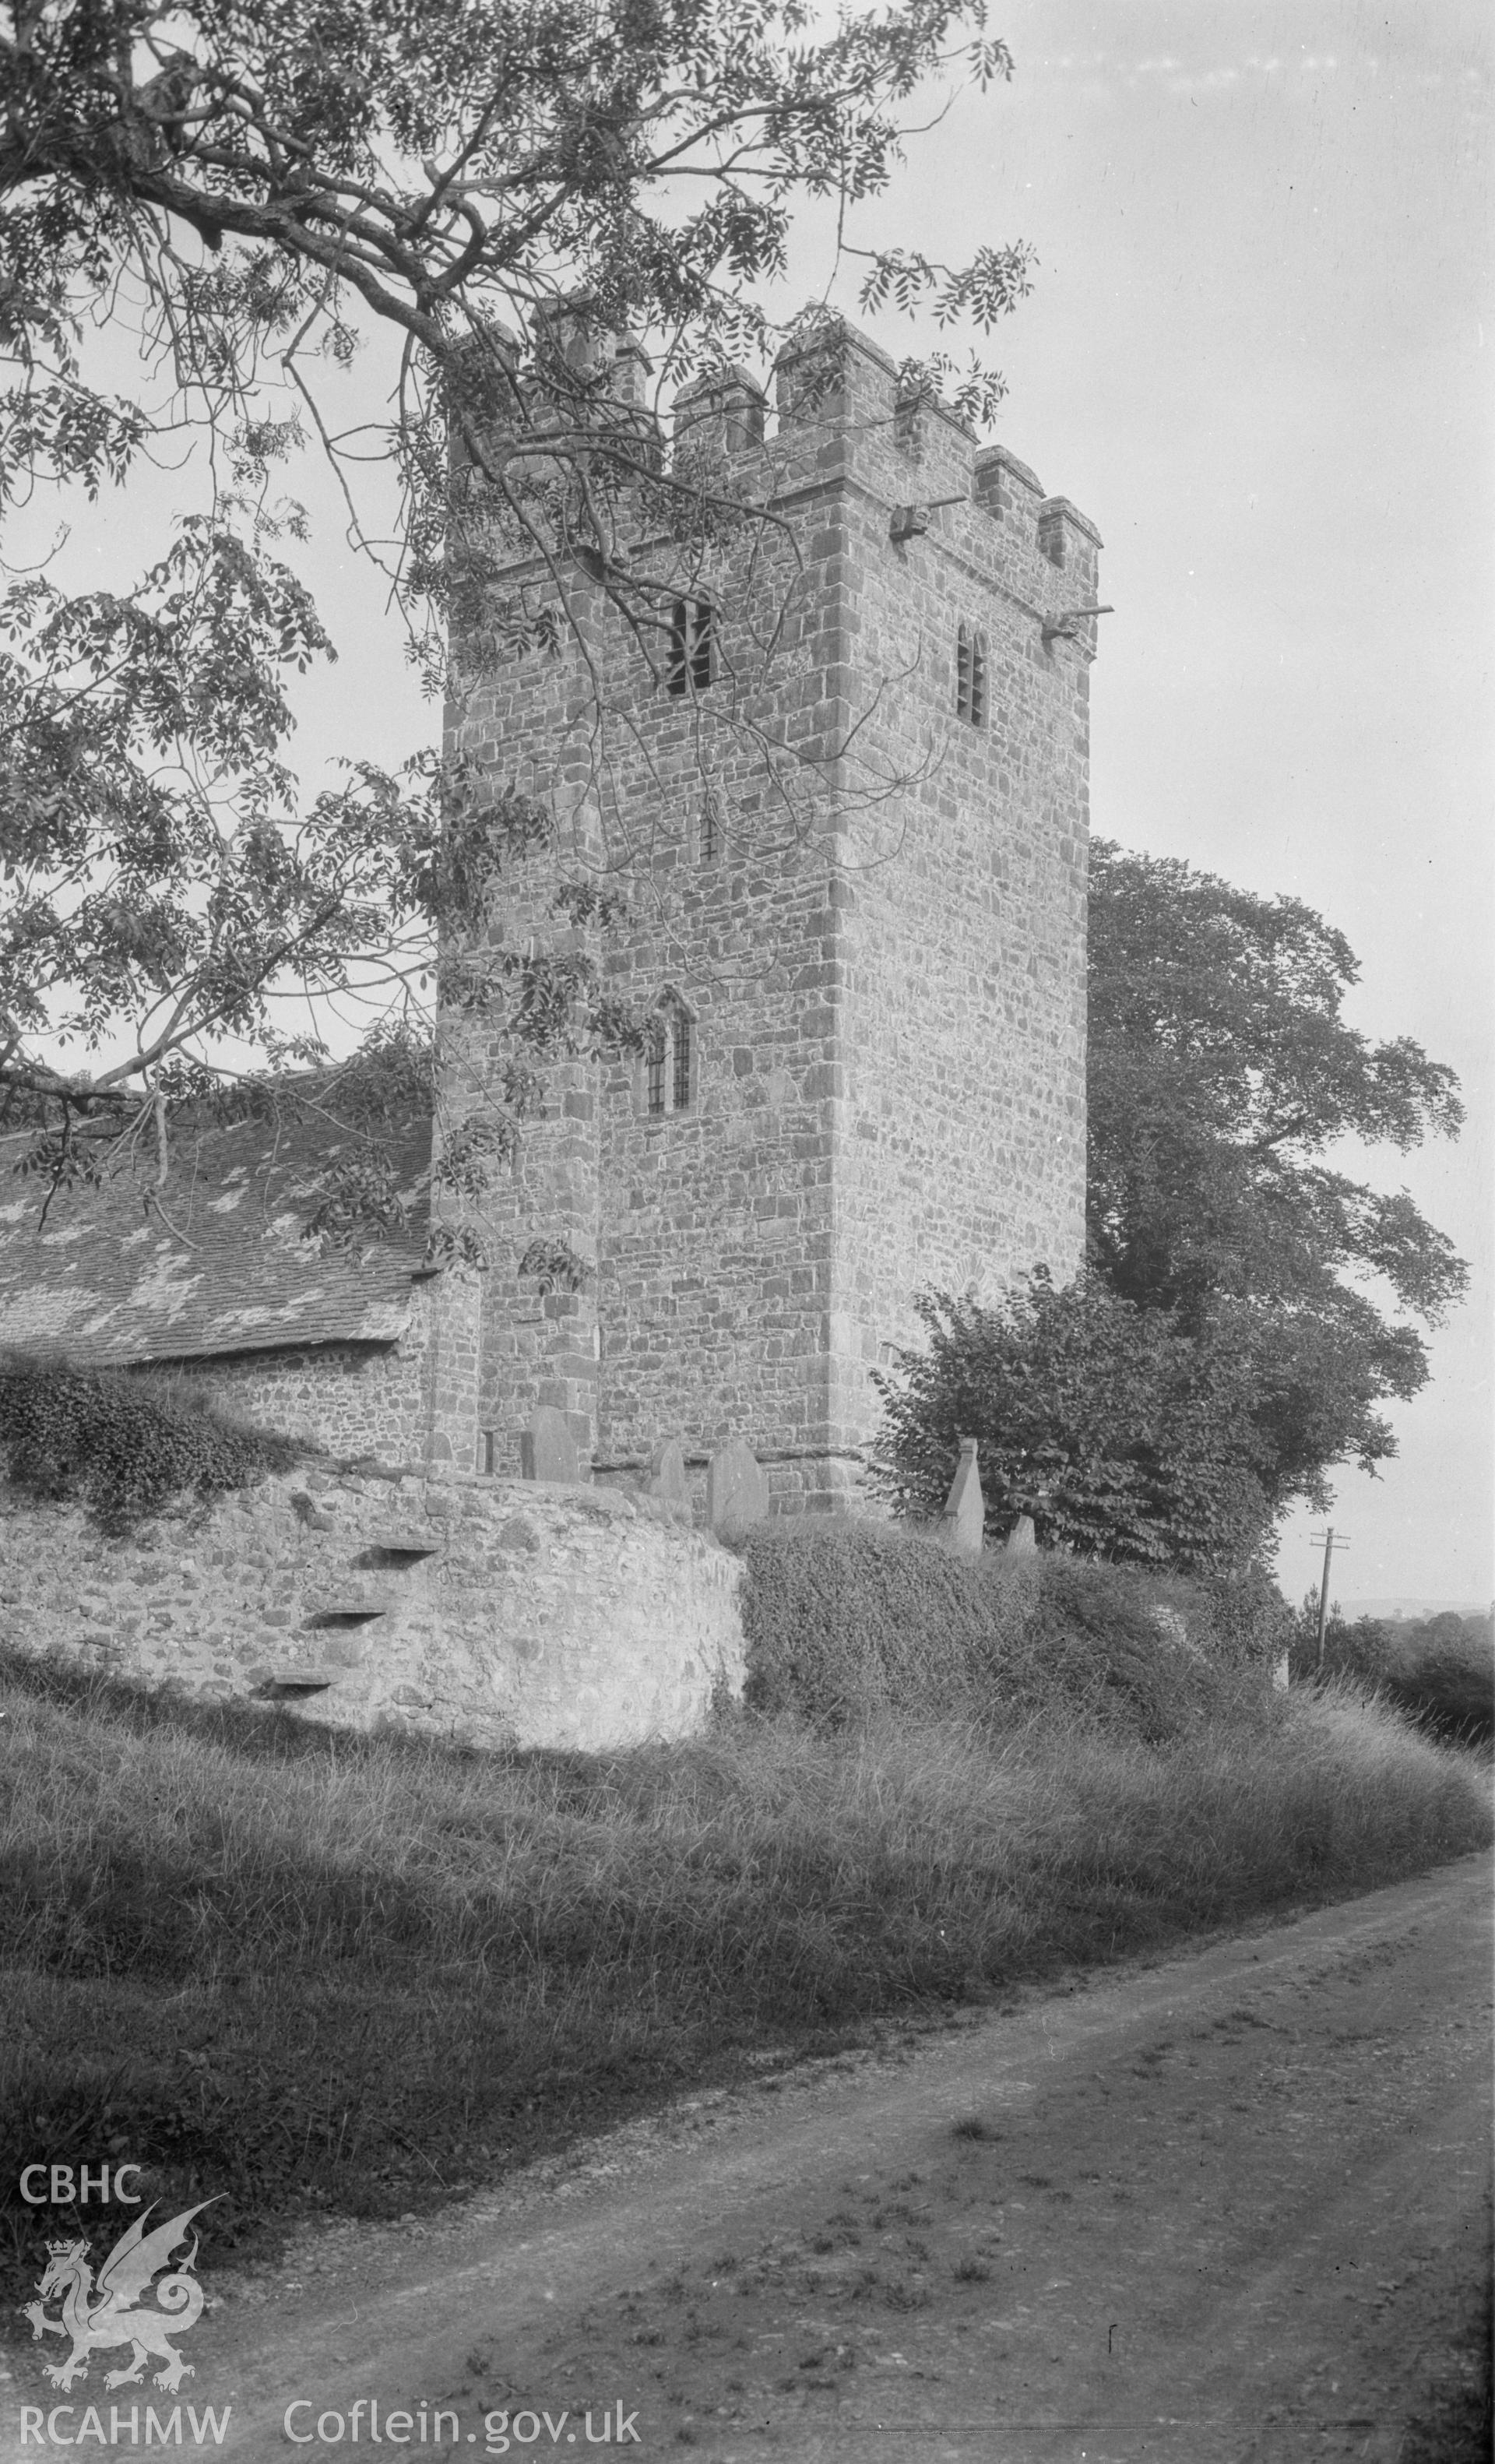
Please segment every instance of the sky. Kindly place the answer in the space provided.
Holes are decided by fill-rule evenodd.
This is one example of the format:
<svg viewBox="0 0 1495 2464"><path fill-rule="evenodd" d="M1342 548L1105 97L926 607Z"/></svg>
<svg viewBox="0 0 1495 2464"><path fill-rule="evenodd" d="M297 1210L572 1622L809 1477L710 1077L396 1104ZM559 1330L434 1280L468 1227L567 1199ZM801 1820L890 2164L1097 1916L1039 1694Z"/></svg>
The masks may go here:
<svg viewBox="0 0 1495 2464"><path fill-rule="evenodd" d="M1410 1035L1461 1073L1470 1119L1459 1145L1343 1158L1351 1171L1411 1194L1473 1265L1470 1300L1432 1341L1433 1383L1393 1416L1401 1452L1374 1482L1352 1468L1338 1476L1332 1520L1351 1544L1335 1564L1334 1596L1486 1601L1492 1593L1491 1242L1492 637L1495 633L1491 76L1495 23L1482 0L1400 0L1393 12L1346 0L1014 0L992 14L1017 59L1012 83L959 99L861 224L859 236L958 262L983 241L1026 240L1037 253L1033 293L988 344L1010 388L994 433L1094 520L1103 536L1101 653L1092 673L1092 825L1129 847L1185 860L1257 891L1301 897L1347 934L1363 970L1348 1014L1370 1036ZM341 657L300 694L299 765L315 784L339 751L396 761L434 732L366 568L340 545L337 507L312 481L315 583ZM102 568L183 492L169 473L159 481L74 544ZM1291 1598L1315 1581L1320 1519L1299 1514L1285 1529L1278 1573ZM824 224L798 231L783 306L819 292L831 270ZM870 329L894 352L938 345L934 330L884 318Z"/></svg>
<svg viewBox="0 0 1495 2464"><path fill-rule="evenodd" d="M1492 834L1492 272L1491 11L1454 0L1375 9L1346 0L1014 1L993 14L1016 56L1017 77L984 102L963 99L875 218L876 236L956 258L980 240L1026 239L1039 255L1032 295L992 339L1009 388L996 434L1095 521L1103 537L1101 649L1092 673L1092 828L1128 846L1306 901L1347 934L1363 970L1346 1014L1370 1036L1410 1035L1460 1072L1470 1118L1459 1145L1347 1155L1347 1168L1411 1194L1474 1267L1469 1301L1432 1342L1433 1384L1392 1415L1401 1452L1374 1483L1352 1467L1336 1476L1334 1596L1488 1600L1495 1584L1491 1532ZM1285 1529L1278 1575L1292 1598L1317 1579L1319 1518L1297 1514Z"/></svg>

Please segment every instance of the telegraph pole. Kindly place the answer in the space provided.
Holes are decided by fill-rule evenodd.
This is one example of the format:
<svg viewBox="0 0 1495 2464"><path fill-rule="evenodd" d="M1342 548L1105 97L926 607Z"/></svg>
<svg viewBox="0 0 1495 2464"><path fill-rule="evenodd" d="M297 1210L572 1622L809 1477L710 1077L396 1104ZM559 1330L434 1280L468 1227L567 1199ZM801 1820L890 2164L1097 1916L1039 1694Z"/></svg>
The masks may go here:
<svg viewBox="0 0 1495 2464"><path fill-rule="evenodd" d="M1322 1674L1330 1597L1330 1570L1336 1545L1341 1551L1349 1547L1349 1540L1343 1535L1336 1535L1333 1525L1329 1525L1324 1535L1324 1560L1318 1605L1314 1671L1315 1678ZM1310 1537L1316 1545L1319 1535L1314 1534Z"/></svg>

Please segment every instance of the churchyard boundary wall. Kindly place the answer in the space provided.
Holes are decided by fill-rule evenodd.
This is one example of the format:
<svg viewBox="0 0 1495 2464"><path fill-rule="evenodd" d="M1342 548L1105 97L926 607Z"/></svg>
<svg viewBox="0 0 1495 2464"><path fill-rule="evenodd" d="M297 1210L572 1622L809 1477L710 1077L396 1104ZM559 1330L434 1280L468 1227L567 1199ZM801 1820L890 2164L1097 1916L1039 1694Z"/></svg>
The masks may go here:
<svg viewBox="0 0 1495 2464"><path fill-rule="evenodd" d="M253 1700L350 1730L404 1732L489 1748L615 1749L698 1730L718 1698L740 1695L744 1657L738 1556L663 1501L590 1485L429 1473L426 1467L313 1464L208 1504L187 1499L129 1538L105 1536L77 1505L36 1502L0 1481L0 1645L208 1701Z"/></svg>

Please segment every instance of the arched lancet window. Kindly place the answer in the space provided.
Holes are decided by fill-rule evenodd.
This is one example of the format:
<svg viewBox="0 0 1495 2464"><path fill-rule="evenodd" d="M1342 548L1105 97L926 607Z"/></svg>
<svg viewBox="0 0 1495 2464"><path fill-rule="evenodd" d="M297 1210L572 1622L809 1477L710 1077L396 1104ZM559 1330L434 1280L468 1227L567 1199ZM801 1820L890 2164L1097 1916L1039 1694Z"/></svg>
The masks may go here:
<svg viewBox="0 0 1495 2464"><path fill-rule="evenodd" d="M695 1056L692 1019L678 996L667 992L657 1005L649 1024L644 1062L644 1108L652 1117L686 1111L693 1102Z"/></svg>
<svg viewBox="0 0 1495 2464"><path fill-rule="evenodd" d="M987 711L987 645L982 633L961 622L957 628L956 664L956 697L957 716L978 727L985 725Z"/></svg>
<svg viewBox="0 0 1495 2464"><path fill-rule="evenodd" d="M646 1056L646 1088L647 1109L650 1114L663 1113L666 1108L666 1084L668 1050L668 1032L664 1017L656 1016L650 1023Z"/></svg>

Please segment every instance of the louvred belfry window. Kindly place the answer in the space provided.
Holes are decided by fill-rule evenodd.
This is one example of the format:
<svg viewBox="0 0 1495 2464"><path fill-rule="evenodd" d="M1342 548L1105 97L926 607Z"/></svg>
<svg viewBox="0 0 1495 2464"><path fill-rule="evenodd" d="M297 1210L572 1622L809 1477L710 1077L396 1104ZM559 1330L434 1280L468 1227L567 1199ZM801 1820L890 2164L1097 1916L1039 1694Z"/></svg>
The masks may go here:
<svg viewBox="0 0 1495 2464"><path fill-rule="evenodd" d="M677 698L708 689L716 674L716 612L711 601L680 599L673 602L667 670L668 690Z"/></svg>
<svg viewBox="0 0 1495 2464"><path fill-rule="evenodd" d="M688 1109L691 1092L691 1023L682 1012L676 1012L672 1023L672 1109L677 1111Z"/></svg>

